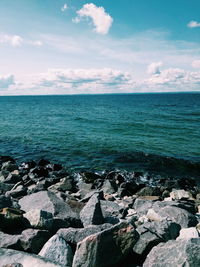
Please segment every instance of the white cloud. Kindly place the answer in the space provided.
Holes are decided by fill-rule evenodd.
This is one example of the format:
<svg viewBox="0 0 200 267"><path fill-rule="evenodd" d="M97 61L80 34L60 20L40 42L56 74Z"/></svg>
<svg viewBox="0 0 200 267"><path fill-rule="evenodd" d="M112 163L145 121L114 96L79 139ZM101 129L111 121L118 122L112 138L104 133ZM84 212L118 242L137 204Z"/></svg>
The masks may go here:
<svg viewBox="0 0 200 267"><path fill-rule="evenodd" d="M94 27L94 31L100 34L102 34L104 35L108 33L111 26L113 22L113 18L107 13L106 13L104 8L102 7L98 7L92 3L88 4L85 4L81 9L77 11L77 15L78 15L74 20L73 18L73 22L77 23L81 21L82 19L86 18L86 19L90 18L92 21L95 28Z"/></svg>
<svg viewBox="0 0 200 267"><path fill-rule="evenodd" d="M160 74L160 68L161 68L163 64L160 60L159 62L154 62L149 65L147 69L147 73L151 75L158 74Z"/></svg>
<svg viewBox="0 0 200 267"><path fill-rule="evenodd" d="M194 60L192 63L192 67L195 68L199 68L200 70L200 60Z"/></svg>
<svg viewBox="0 0 200 267"><path fill-rule="evenodd" d="M37 41L30 41L26 42L34 46L41 46L44 44L39 40L35 40Z"/></svg>
<svg viewBox="0 0 200 267"><path fill-rule="evenodd" d="M14 35L0 34L0 44L8 44L15 47L20 46L21 46L23 42L23 38L18 35Z"/></svg>
<svg viewBox="0 0 200 267"><path fill-rule="evenodd" d="M195 28L200 27L200 22L195 21L191 21L186 25L190 28Z"/></svg>
<svg viewBox="0 0 200 267"><path fill-rule="evenodd" d="M68 9L68 5L65 3L61 9L62 13L63 12L67 9Z"/></svg>
<svg viewBox="0 0 200 267"><path fill-rule="evenodd" d="M5 76L0 76L0 89L6 89L10 87L8 86L15 84L14 80L14 76L12 75L9 75Z"/></svg>

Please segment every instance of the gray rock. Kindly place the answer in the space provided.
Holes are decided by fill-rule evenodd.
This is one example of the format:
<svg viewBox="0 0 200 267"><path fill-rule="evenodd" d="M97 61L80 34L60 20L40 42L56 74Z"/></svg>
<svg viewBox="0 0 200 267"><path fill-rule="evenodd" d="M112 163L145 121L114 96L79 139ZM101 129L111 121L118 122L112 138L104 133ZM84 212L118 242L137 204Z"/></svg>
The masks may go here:
<svg viewBox="0 0 200 267"><path fill-rule="evenodd" d="M145 187L143 188L139 191L137 193L138 196L160 196L161 194L161 192L159 188L157 187Z"/></svg>
<svg viewBox="0 0 200 267"><path fill-rule="evenodd" d="M42 191L40 192L34 193L30 195L26 196L19 200L19 203L21 207L21 209L27 212L34 209L38 209L46 211L52 213L54 217L55 216L62 219L66 219L72 221L77 220L79 221L78 215L74 212L72 210L66 203L56 196L53 192L46 191Z"/></svg>
<svg viewBox="0 0 200 267"><path fill-rule="evenodd" d="M0 233L0 248L8 248L21 250L21 246L20 239L21 235L12 235L1 232Z"/></svg>
<svg viewBox="0 0 200 267"><path fill-rule="evenodd" d="M109 217L116 217L120 215L120 213L121 207L115 202L111 201L101 200L100 203L101 203L101 207L104 218Z"/></svg>
<svg viewBox="0 0 200 267"><path fill-rule="evenodd" d="M117 191L117 187L114 181L111 181L106 179L103 184L102 189L105 195L106 194L112 194L116 192Z"/></svg>
<svg viewBox="0 0 200 267"><path fill-rule="evenodd" d="M152 208L153 204L159 199L152 197L148 198L144 197L138 197L135 201L133 207L136 211L138 215L139 216L146 215L148 211L148 209Z"/></svg>
<svg viewBox="0 0 200 267"><path fill-rule="evenodd" d="M57 190L65 192L66 191L73 191L74 187L74 180L70 177L64 177L66 178L62 178L61 181L55 184L50 187L49 186L49 190Z"/></svg>
<svg viewBox="0 0 200 267"><path fill-rule="evenodd" d="M23 215L29 222L32 227L40 229L46 229L50 230L52 229L53 221L53 217L52 213L42 210L38 209L34 209L27 212Z"/></svg>
<svg viewBox="0 0 200 267"><path fill-rule="evenodd" d="M22 264L23 267L64 267L64 265L57 264L43 258L39 256L33 254L29 254L24 252L8 249L0 249L0 260L1 266L9 264L13 264L15 263Z"/></svg>
<svg viewBox="0 0 200 267"><path fill-rule="evenodd" d="M59 264L62 264L67 267L71 267L72 266L73 254L71 248L64 239L57 235L54 235L54 236L50 238L39 253L39 255L43 257Z"/></svg>
<svg viewBox="0 0 200 267"><path fill-rule="evenodd" d="M173 222L164 220L166 221L158 222L151 222L145 223L136 229L140 236L139 240L137 242L134 246L133 251L138 254L145 256L147 255L152 248L153 247L161 242L165 242L172 239L176 239L178 235L181 228L180 225L177 224Z"/></svg>
<svg viewBox="0 0 200 267"><path fill-rule="evenodd" d="M83 209L81 210L80 215L81 220L84 226L85 227L89 225L98 225L103 223L104 221L104 219L102 213L100 202L98 194L94 194L89 200Z"/></svg>
<svg viewBox="0 0 200 267"><path fill-rule="evenodd" d="M191 226L195 226L197 223L196 217L192 214L186 210L178 207L169 205L169 203L167 202L162 202L158 201L153 204L152 209L149 210L147 214L147 216L150 220L155 221L161 221L167 219L169 219L181 225L182 228L186 228Z"/></svg>
<svg viewBox="0 0 200 267"><path fill-rule="evenodd" d="M148 256L143 265L143 267L173 267L177 266L198 267L200 266L200 238L196 239L185 240L173 241L169 241L166 243L162 243L152 249Z"/></svg>
<svg viewBox="0 0 200 267"><path fill-rule="evenodd" d="M20 238L21 244L22 247L24 251L37 254L50 237L50 233L48 231L42 230L31 229L27 229L23 231Z"/></svg>
<svg viewBox="0 0 200 267"><path fill-rule="evenodd" d="M88 226L84 228L74 228L62 229L58 230L57 234L63 238L69 243L75 245L84 239L89 236L100 232L106 229L108 229L112 227L114 225L110 224L103 224L101 225L94 225Z"/></svg>
<svg viewBox="0 0 200 267"><path fill-rule="evenodd" d="M130 253L132 249L138 238L138 234L132 226L126 223L121 223L109 229L101 232L97 234L91 235L87 237L82 241L77 244L77 247L73 261L73 267L97 267L116 266L126 255Z"/></svg>

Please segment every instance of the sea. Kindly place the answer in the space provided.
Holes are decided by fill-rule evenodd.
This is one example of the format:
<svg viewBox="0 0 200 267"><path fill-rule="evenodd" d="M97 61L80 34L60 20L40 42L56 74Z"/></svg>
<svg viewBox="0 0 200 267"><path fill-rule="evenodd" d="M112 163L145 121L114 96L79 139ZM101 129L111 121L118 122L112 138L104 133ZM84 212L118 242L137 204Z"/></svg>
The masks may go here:
<svg viewBox="0 0 200 267"><path fill-rule="evenodd" d="M44 158L57 163L61 163L71 170L96 170L121 169L131 171L144 171L170 175L189 176L200 176L200 93L144 93L140 94L69 95L35 96L0 96L0 155L7 155L12 156L20 162Z"/></svg>

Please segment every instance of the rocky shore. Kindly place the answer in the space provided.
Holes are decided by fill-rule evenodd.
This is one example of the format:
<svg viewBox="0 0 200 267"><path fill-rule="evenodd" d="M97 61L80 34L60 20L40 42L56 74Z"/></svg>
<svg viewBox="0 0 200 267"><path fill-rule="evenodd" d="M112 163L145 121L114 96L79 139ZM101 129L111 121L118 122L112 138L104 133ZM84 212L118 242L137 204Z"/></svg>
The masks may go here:
<svg viewBox="0 0 200 267"><path fill-rule="evenodd" d="M132 267L136 266L153 267L166 267L183 266L200 267L200 187L195 180L189 177L184 179L156 177L140 172L129 172L116 170L99 172L69 172L62 166L43 159L38 162L31 161L19 164L12 158L8 156L0 156L0 267L35 267L39 266L52 267Z"/></svg>

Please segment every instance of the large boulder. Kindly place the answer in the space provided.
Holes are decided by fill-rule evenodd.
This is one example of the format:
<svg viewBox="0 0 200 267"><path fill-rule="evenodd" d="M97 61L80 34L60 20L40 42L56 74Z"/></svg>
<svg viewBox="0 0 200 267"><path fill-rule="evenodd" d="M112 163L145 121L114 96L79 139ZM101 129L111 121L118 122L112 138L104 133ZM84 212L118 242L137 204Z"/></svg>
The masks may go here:
<svg viewBox="0 0 200 267"><path fill-rule="evenodd" d="M27 212L23 215L29 222L32 227L35 228L42 229L46 229L50 230L52 229L53 221L53 217L52 213L42 210L38 209L34 209Z"/></svg>
<svg viewBox="0 0 200 267"><path fill-rule="evenodd" d="M193 199L192 194L189 192L182 189L183 190L179 189L181 190L174 190L170 193L170 197L175 200L188 199Z"/></svg>
<svg viewBox="0 0 200 267"><path fill-rule="evenodd" d="M54 235L54 236L50 238L39 253L39 255L43 257L66 267L71 267L72 265L73 255L72 250L71 248L63 238L57 235Z"/></svg>
<svg viewBox="0 0 200 267"><path fill-rule="evenodd" d="M5 195L0 195L0 209L8 207L12 207L12 202L10 197L6 197Z"/></svg>
<svg viewBox="0 0 200 267"><path fill-rule="evenodd" d="M186 228L191 226L195 226L197 223L196 216L186 210L169 204L172 204L169 202L162 202L158 201L153 204L152 208L148 210L147 216L150 220L155 221L160 221L164 220L169 219L181 225L182 228Z"/></svg>
<svg viewBox="0 0 200 267"><path fill-rule="evenodd" d="M179 235L176 240L187 239L195 238L199 238L200 236L198 231L196 227L191 227L189 228L185 228L181 229Z"/></svg>
<svg viewBox="0 0 200 267"><path fill-rule="evenodd" d="M152 249L148 256L143 265L143 267L150 267L154 266L159 267L169 267L180 266L195 267L199 267L200 265L200 238L196 239L173 241L169 241L166 243L162 243Z"/></svg>
<svg viewBox="0 0 200 267"><path fill-rule="evenodd" d="M63 238L69 243L73 245L77 245L76 244L84 239L89 236L100 232L107 229L111 228L114 225L110 224L102 224L100 225L91 225L84 228L70 228L64 229L66 228L60 229L58 230L57 234Z"/></svg>
<svg viewBox="0 0 200 267"><path fill-rule="evenodd" d="M89 200L83 209L81 210L80 215L81 220L84 226L85 227L89 225L98 225L103 223L104 221L104 219L102 213L101 206L98 194L94 194Z"/></svg>
<svg viewBox="0 0 200 267"><path fill-rule="evenodd" d="M145 197L138 197L135 201L133 206L136 211L138 215L139 216L146 215L148 210L148 209L152 208L152 207L154 203L154 202L158 200L158 197L152 196L148 196L150 197L143 196Z"/></svg>
<svg viewBox="0 0 200 267"><path fill-rule="evenodd" d="M54 263L46 259L36 255L14 250L8 249L0 249L0 262L1 266L3 266L9 264L9 265L12 264L16 263L20 264L24 267L64 267L64 265L59 265L61 264Z"/></svg>
<svg viewBox="0 0 200 267"><path fill-rule="evenodd" d="M125 257L131 252L134 245L137 241L139 235L132 226L126 223L121 223L116 225L109 229L93 235L87 237L82 241L78 243L73 262L73 267L98 267L115 266Z"/></svg>
<svg viewBox="0 0 200 267"><path fill-rule="evenodd" d="M79 222L78 214L72 211L72 210L69 205L68 205L62 200L56 196L53 192L46 191L42 191L40 192L34 193L30 195L26 196L19 200L19 206L20 204L22 210L28 212L34 209L37 209L49 212L53 214L53 216L71 221L75 223L76 223L77 219Z"/></svg>
<svg viewBox="0 0 200 267"><path fill-rule="evenodd" d="M133 251L138 254L141 255L146 256L152 248L153 247L161 242L165 241L165 242L172 239L176 239L178 235L181 228L180 225L177 224L173 222L165 220L166 221L156 222L147 222L140 226L136 229L140 236L139 240L137 242L134 246Z"/></svg>

